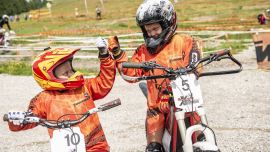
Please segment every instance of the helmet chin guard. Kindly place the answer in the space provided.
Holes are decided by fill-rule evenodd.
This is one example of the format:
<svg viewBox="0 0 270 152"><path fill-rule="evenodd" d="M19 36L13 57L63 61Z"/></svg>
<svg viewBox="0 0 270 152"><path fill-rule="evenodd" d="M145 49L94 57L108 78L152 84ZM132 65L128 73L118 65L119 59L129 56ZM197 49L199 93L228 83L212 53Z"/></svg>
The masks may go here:
<svg viewBox="0 0 270 152"><path fill-rule="evenodd" d="M154 54L158 53L163 47L159 47L164 45L162 45L163 41L163 40L167 33L168 29L164 30L163 30L161 34L157 37L159 38L156 38L148 37L145 41L147 48L149 52L149 53Z"/></svg>

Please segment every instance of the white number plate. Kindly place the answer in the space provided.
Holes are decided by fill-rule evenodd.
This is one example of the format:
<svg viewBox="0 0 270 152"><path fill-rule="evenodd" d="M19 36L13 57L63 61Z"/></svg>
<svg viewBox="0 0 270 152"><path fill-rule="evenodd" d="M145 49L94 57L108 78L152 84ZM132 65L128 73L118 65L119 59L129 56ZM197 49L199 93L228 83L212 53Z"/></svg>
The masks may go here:
<svg viewBox="0 0 270 152"><path fill-rule="evenodd" d="M51 152L86 152L84 137L79 128L80 127L71 127L73 128L69 128L54 130L53 132L53 136L51 140L50 139L51 147Z"/></svg>
<svg viewBox="0 0 270 152"><path fill-rule="evenodd" d="M187 74L189 75L185 75L177 77L176 80L171 81L171 85L173 92L174 99L175 105L176 107L184 110L187 112L195 111L197 108L199 106L203 104L203 101L200 86L196 77L194 74Z"/></svg>

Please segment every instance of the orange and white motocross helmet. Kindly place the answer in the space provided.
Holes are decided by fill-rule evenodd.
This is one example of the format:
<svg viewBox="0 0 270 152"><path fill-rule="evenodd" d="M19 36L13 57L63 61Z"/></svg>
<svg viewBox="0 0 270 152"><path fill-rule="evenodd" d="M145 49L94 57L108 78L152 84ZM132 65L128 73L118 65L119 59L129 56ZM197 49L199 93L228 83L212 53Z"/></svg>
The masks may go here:
<svg viewBox="0 0 270 152"><path fill-rule="evenodd" d="M84 81L83 74L77 71L73 75L66 79L62 79L58 78L54 75L54 71L56 67L65 62L69 60L72 60L73 56L79 49L59 48L55 48L57 49L49 49L44 51L43 53L36 57L37 58L33 61L32 68L33 76L37 83L45 90L61 90L74 89L79 87L83 85Z"/></svg>

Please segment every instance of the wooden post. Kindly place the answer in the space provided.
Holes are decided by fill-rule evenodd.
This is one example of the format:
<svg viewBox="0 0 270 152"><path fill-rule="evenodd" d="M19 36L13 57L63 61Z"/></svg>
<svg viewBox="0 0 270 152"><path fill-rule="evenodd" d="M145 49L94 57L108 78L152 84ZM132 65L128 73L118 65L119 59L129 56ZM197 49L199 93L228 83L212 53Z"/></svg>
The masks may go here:
<svg viewBox="0 0 270 152"><path fill-rule="evenodd" d="M103 0L100 0L102 7L102 11L105 12L104 4Z"/></svg>
<svg viewBox="0 0 270 152"><path fill-rule="evenodd" d="M89 16L88 8L87 1L88 0L84 0L86 12L86 15Z"/></svg>
<svg viewBox="0 0 270 152"><path fill-rule="evenodd" d="M270 70L270 32L266 32L264 33L257 33L253 35L253 40L255 47L257 60L258 66L259 69L263 69Z"/></svg>

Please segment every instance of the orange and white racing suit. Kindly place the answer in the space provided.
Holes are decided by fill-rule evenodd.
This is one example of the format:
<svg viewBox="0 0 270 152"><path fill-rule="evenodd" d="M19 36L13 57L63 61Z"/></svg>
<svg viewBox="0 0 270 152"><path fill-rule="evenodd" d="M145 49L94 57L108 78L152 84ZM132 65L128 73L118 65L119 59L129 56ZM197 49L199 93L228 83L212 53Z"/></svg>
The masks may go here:
<svg viewBox="0 0 270 152"><path fill-rule="evenodd" d="M82 114L95 107L94 101L102 98L106 96L110 91L113 86L114 81L116 72L115 61L110 57L101 58L100 72L98 76L94 78L86 78L83 86L79 88L73 90L57 91L43 91L33 98L30 103L29 108L36 116L49 120L58 120L62 116L66 114L72 114L61 118L60 120L72 120L80 118L81 115L71 115L74 114ZM101 125L97 114L93 114L86 119L81 123L77 125L80 129L85 138L87 152L109 152L109 147L107 142ZM36 124L28 124L20 126L9 123L9 128L13 131L17 131L24 130L32 128L36 126ZM48 129L49 135L51 139L53 135L53 129Z"/></svg>
<svg viewBox="0 0 270 152"><path fill-rule="evenodd" d="M150 54L147 50L145 44L140 45L134 54L131 59L131 62L135 62L139 63L147 61L154 61L159 64L163 66L175 68L184 67L188 66L192 62L196 62L200 58L202 49L200 48L199 41L195 41L191 36L185 35L174 35L171 40L159 53L155 54ZM157 79L155 80L147 80L147 85L148 97L147 102L148 108L146 120L146 132L148 145L151 142L157 142L161 143L164 129L164 124L165 120L164 113L168 113L168 104L169 96L167 92L172 90L169 86L169 79ZM163 71L157 69L153 70L145 71L141 69L126 69L122 69L123 74L130 76L141 76L158 75L163 74ZM127 55L123 52L116 57L117 63L126 62L128 61ZM117 64L119 71L121 66L122 65Z"/></svg>

